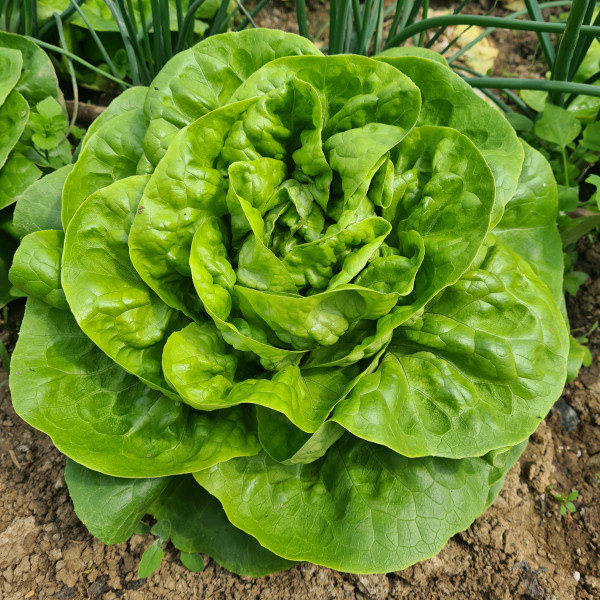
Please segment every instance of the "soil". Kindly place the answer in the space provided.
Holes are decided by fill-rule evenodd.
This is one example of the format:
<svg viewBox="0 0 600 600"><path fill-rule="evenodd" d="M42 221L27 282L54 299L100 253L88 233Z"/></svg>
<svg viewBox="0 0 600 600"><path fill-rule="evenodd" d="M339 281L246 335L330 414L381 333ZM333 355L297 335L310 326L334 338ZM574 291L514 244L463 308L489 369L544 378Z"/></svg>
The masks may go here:
<svg viewBox="0 0 600 600"><path fill-rule="evenodd" d="M0 600L47 599L135 600L244 599L274 600L278 599L435 600L450 599L507 600L598 600L600 596L600 328L592 333L589 346L595 359L562 394L563 413L552 412L536 432L521 459L509 473L499 499L465 532L455 535L438 556L398 573L358 577L303 563L286 572L259 579L239 577L225 571L207 557L204 573L193 574L180 565L177 551L167 546L161 568L147 579L137 579L137 564L152 538L134 535L129 542L108 547L91 537L75 515L63 479L64 459L47 436L31 428L13 413L5 372L0 369ZM572 327L587 332L600 318L600 245L583 244L578 268L592 276L568 302ZM537 76L528 70L536 39L505 32L494 37L501 50L493 73ZM293 5L275 2L269 13L263 12L259 25L293 30ZM23 306L11 304L8 325L0 335L0 340L11 349ZM316 35L327 21L328 6L315 0L309 7L311 34ZM560 505L550 496L549 485L555 494L579 491L575 513L559 514ZM568 432L560 419L570 415L572 431Z"/></svg>

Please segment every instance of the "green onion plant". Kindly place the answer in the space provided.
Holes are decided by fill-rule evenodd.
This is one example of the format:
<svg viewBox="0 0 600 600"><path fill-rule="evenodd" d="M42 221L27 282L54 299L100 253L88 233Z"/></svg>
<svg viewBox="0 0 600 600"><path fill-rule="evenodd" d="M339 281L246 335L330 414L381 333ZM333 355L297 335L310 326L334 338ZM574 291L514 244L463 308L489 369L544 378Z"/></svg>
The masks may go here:
<svg viewBox="0 0 600 600"><path fill-rule="evenodd" d="M0 0L0 30L23 34L30 38L46 50L64 58L67 72L70 76L69 62L71 61L96 76L107 79L125 88L131 85L148 85L165 64L176 54L196 43L198 39L233 29L240 30L249 26L256 27L254 18L269 1L262 0L250 8L245 7L246 0L132 0L104 0L114 23L113 31L107 32L94 25L93 11L98 9L88 0L68 0L68 5L60 12L56 11L50 19L40 24L40 8L35 0ZM94 50L95 59L86 60L74 42L76 35L66 35L67 45L61 43L59 22L65 29L75 19L85 26L85 35L90 37L80 46L88 48L90 41ZM197 28L199 13L205 21L208 11L212 15L201 34ZM114 59L119 53L123 56L124 68Z"/></svg>

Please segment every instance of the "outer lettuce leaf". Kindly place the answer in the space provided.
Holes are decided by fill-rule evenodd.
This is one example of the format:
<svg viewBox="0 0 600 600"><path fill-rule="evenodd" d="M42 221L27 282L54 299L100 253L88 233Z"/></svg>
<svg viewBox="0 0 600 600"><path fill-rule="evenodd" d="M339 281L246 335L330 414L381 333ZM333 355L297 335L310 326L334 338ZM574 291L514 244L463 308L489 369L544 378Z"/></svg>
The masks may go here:
<svg viewBox="0 0 600 600"><path fill-rule="evenodd" d="M19 51L8 48L4 48L0 47L0 106L4 103L9 94L15 86L21 74L22 64L22 56Z"/></svg>
<svg viewBox="0 0 600 600"><path fill-rule="evenodd" d="M490 453L487 457L490 464L494 467L491 471L489 480L490 488L486 504L486 509L492 504L503 487L507 473L518 460L526 448L529 440L526 440L506 451L498 451Z"/></svg>
<svg viewBox="0 0 600 600"><path fill-rule="evenodd" d="M69 310L64 292L61 287L60 270L64 241L64 232L55 230L35 231L25 237L15 254L9 276L13 285L28 296L40 299L49 305L62 310Z"/></svg>
<svg viewBox="0 0 600 600"><path fill-rule="evenodd" d="M35 164L27 158L13 153L9 158L0 171L0 209L15 203L27 189L34 182L41 176L41 172Z"/></svg>
<svg viewBox="0 0 600 600"><path fill-rule="evenodd" d="M196 483L191 476L173 478L168 488L150 507L148 511L158 520L167 519L171 525L171 540L175 547L184 552L208 554L226 569L243 576L257 577L290 568L295 563L280 557L260 545L256 539L231 524L218 501Z"/></svg>
<svg viewBox="0 0 600 600"><path fill-rule="evenodd" d="M306 560L344 571L363 573L387 572L402 569L439 551L453 534L467 527L485 509L494 468L483 458L448 459L427 457L421 458L406 458L384 447L362 441L348 434L319 461L306 465L283 466L262 454L246 459L235 459L193 474L199 483L218 498L231 522L257 538L261 544L278 554L292 560Z"/></svg>
<svg viewBox="0 0 600 600"><path fill-rule="evenodd" d="M568 327L568 322L563 287L563 255L562 242L557 228L558 200L557 186L550 165L541 154L521 140L526 154L518 186L514 196L506 206L504 216L494 230L496 236L526 260L534 271L551 291L555 301L561 310L563 318ZM585 347L579 345L571 336L567 381L573 381L586 358Z"/></svg>
<svg viewBox="0 0 600 600"><path fill-rule="evenodd" d="M72 170L67 177L64 185L62 201L62 222L65 229L79 207L91 194L119 180L136 174L138 162L142 154L141 141L146 130L146 126L141 108L120 112L120 113L108 121L106 126L99 129L88 140Z"/></svg>
<svg viewBox="0 0 600 600"><path fill-rule="evenodd" d="M76 513L92 534L106 543L119 543L128 539L143 516L148 512L157 519L169 521L171 529L171 541L175 547L183 552L207 554L228 570L243 576L256 577L289 568L294 564L266 550L253 538L230 524L219 502L195 482L191 476L127 479L108 476L86 468L69 459L65 471L65 477Z"/></svg>
<svg viewBox="0 0 600 600"><path fill-rule="evenodd" d="M8 276L13 254L17 245L14 239L1 230L0 233L0 309L14 297L10 294L10 283Z"/></svg>
<svg viewBox="0 0 600 600"><path fill-rule="evenodd" d="M153 477L190 472L239 455L251 455L259 450L251 414L239 408L213 413L200 413L145 386L113 362L80 330L72 316L68 312L52 308L38 300L30 297L21 329L21 339L27 339L27 345L20 344L13 353L10 383L15 410L27 422L50 435L58 449L83 465L107 474L123 477Z"/></svg>
<svg viewBox="0 0 600 600"><path fill-rule="evenodd" d="M535 430L560 393L565 379L568 338L564 329L555 325L562 320L560 312L550 293L522 259L499 243L486 249L470 270L454 285L448 288L425 308L424 313L411 325L398 328L378 370L363 378L346 399L337 406L334 419L355 435L386 446L406 456L445 456L455 458L480 455L490 450L518 444Z"/></svg>
<svg viewBox="0 0 600 600"><path fill-rule="evenodd" d="M513 129L504 117L482 99L473 95L473 91L468 84L444 65L425 58L414 56L395 57L382 55L376 58L393 66L406 75L415 83L421 92L423 103L418 125L439 125L453 128L470 138L482 153L494 176L496 184L496 204L490 221L493 227L502 217L503 208L512 197L516 189L523 159L522 148Z"/></svg>
<svg viewBox="0 0 600 600"><path fill-rule="evenodd" d="M416 46L405 46L401 47L391 48L380 53L374 58L379 59L387 59L391 58L415 56L416 57L425 58L439 63L447 67L448 64L445 58L440 54L427 48Z"/></svg>
<svg viewBox="0 0 600 600"><path fill-rule="evenodd" d="M125 542L133 535L135 528L146 514L150 505L163 493L171 481L170 477L148 478L121 478L113 477L88 469L70 459L66 462L65 479L78 517L86 526L90 533L105 543L110 544Z"/></svg>
<svg viewBox="0 0 600 600"><path fill-rule="evenodd" d="M21 53L23 66L16 88L24 97L31 107L49 96L55 98L59 97L58 81L51 61L45 52L33 42L20 35L4 32L0 32L0 47L17 50Z"/></svg>
<svg viewBox="0 0 600 600"><path fill-rule="evenodd" d="M73 165L67 165L42 177L27 188L20 197L15 207L13 218L13 224L18 234L23 237L30 233L47 229L62 230L61 213L61 204L62 192L65 180Z"/></svg>
<svg viewBox="0 0 600 600"><path fill-rule="evenodd" d="M561 307L564 303L564 298L562 282L563 272L563 260L562 245L556 222L558 211L558 197L557 186L550 165L540 153L521 140L525 154L525 158L518 185L514 195L506 206L502 219L494 229L494 233L498 239L525 259L533 270L551 291L556 303Z"/></svg>
<svg viewBox="0 0 600 600"><path fill-rule="evenodd" d="M29 116L29 107L25 99L17 90L13 90L8 95L5 101L0 107L0 170L4 166L9 155L21 136L23 132Z"/></svg>
<svg viewBox="0 0 600 600"><path fill-rule="evenodd" d="M126 90L117 96L110 104L88 128L84 137L81 143L82 150L98 130L105 127L110 121L124 113L129 112L136 112L142 107L149 88L142 86L134 86Z"/></svg>

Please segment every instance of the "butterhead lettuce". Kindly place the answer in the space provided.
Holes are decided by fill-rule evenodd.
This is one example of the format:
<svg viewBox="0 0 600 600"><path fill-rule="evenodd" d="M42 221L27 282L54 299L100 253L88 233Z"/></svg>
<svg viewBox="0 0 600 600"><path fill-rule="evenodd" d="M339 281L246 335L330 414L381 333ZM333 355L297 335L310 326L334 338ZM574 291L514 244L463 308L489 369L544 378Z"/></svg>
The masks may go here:
<svg viewBox="0 0 600 600"><path fill-rule="evenodd" d="M93 534L110 543L126 540L145 513L171 523L171 541L184 552L205 552L234 572L258 576L303 560L357 574L398 570L438 552L452 534L467 527L493 500L527 440L558 397L565 379L569 341L560 306L562 267L553 260L561 245L552 221L557 202L551 170L539 153L520 142L507 122L432 53L414 57L398 49L374 59L357 56L323 56L311 43L294 35L260 29L212 37L171 60L149 88L133 88L117 98L90 131L62 193L62 228L32 232L22 243L11 272L12 283L30 295L10 376L16 412L47 434L68 458L67 479L77 512Z"/></svg>

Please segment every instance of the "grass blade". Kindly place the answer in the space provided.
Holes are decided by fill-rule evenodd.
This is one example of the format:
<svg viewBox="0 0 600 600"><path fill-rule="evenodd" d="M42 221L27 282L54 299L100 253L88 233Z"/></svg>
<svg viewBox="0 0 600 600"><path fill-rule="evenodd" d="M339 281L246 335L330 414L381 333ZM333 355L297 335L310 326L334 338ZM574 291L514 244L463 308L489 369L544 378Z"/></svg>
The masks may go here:
<svg viewBox="0 0 600 600"><path fill-rule="evenodd" d="M150 24L146 22L145 12L142 0L138 0L138 9L140 17L141 31L141 38L143 43L147 66L148 69L152 78L156 75L157 71L156 65L154 61L154 57L152 53L150 42L148 25Z"/></svg>
<svg viewBox="0 0 600 600"><path fill-rule="evenodd" d="M296 0L296 13L299 31L300 35L308 39L309 38L308 29L307 17L306 10L306 5L305 0Z"/></svg>
<svg viewBox="0 0 600 600"><path fill-rule="evenodd" d="M362 28L363 30L362 17L361 6L358 0L352 0L352 10L354 23L354 27L356 32L357 37L360 39L362 36Z"/></svg>
<svg viewBox="0 0 600 600"><path fill-rule="evenodd" d="M439 28L434 35L425 45L426 48L430 48L443 34L446 30L446 26ZM454 15L459 14L469 1L470 0L462 0L460 4L453 10L452 14Z"/></svg>
<svg viewBox="0 0 600 600"><path fill-rule="evenodd" d="M35 43L39 46L45 49L65 56L98 74L118 84L124 88L131 87L131 84L101 69L70 52L60 47L29 36L23 36L27 39Z"/></svg>
<svg viewBox="0 0 600 600"><path fill-rule="evenodd" d="M429 4L429 0L424 0L422 12L422 19L426 19L428 16ZM418 43L416 44L420 47L422 47L423 46L425 31L422 31L419 36Z"/></svg>
<svg viewBox="0 0 600 600"><path fill-rule="evenodd" d="M384 4L383 0L380 0L378 10L377 27L375 33L375 37L373 49L373 54L377 54L382 50L383 44L383 33L384 11Z"/></svg>
<svg viewBox="0 0 600 600"><path fill-rule="evenodd" d="M224 26L227 20L227 14L229 6L229 0L222 0L209 32L208 36L214 35L220 32Z"/></svg>
<svg viewBox="0 0 600 600"><path fill-rule="evenodd" d="M154 54L154 62L158 71L165 63L164 49L162 43L162 22L159 16L160 10L159 0L151 0L151 19L153 32Z"/></svg>
<svg viewBox="0 0 600 600"><path fill-rule="evenodd" d="M568 93L600 97L600 87L598 86L555 80L539 80L533 79L482 77L480 78L467 78L468 83L473 87L479 88L506 89L525 89L552 92L556 92L561 94Z"/></svg>
<svg viewBox="0 0 600 600"><path fill-rule="evenodd" d="M531 118L534 119L537 114L522 100L523 99L510 89L506 88L502 88L501 91L505 95L524 113ZM467 67L461 65L457 65L453 68L456 70L460 70L480 78L486 77L485 75ZM489 97L491 92L488 92L487 88L479 88L482 93ZM457 73L464 79L468 79L460 73ZM496 103L497 96L492 98Z"/></svg>
<svg viewBox="0 0 600 600"><path fill-rule="evenodd" d="M364 11L362 15L363 20L362 25L362 35L359 41L358 53L362 55L367 55L372 39L375 27L375 21L377 17L377 6L372 0L368 0L364 6ZM379 1L375 0L376 3Z"/></svg>
<svg viewBox="0 0 600 600"><path fill-rule="evenodd" d="M351 50L356 41L355 36L355 32L353 26L352 5L350 1L348 4L348 9L346 12L346 17L344 33L343 38L344 40L343 53L347 54L351 53Z"/></svg>
<svg viewBox="0 0 600 600"><path fill-rule="evenodd" d="M91 36L103 58L112 73L115 77L118 77L118 72L111 59L106 49L102 43L96 32L91 25L85 14L75 0L69 0L84 22Z"/></svg>
<svg viewBox="0 0 600 600"><path fill-rule="evenodd" d="M240 0L234 0L238 9L245 15L247 21L251 24L253 28L257 28L257 25L254 20L252 15L251 14L245 7ZM231 14L230 13L226 22L231 18Z"/></svg>
<svg viewBox="0 0 600 600"><path fill-rule="evenodd" d="M559 45L552 73L552 79L558 81L566 81L568 77L571 62L580 33L583 27L583 22L587 9L587 0L573 0L563 35ZM559 90L552 90L549 95L549 100L558 106L562 106L562 101L563 93Z"/></svg>
<svg viewBox="0 0 600 600"><path fill-rule="evenodd" d="M69 135L76 122L78 110L79 97L78 92L78 88L76 76L72 61L65 55L65 59L67 63L73 89L73 109L68 131L65 137ZM67 45L65 40L63 27L59 15L55 12L53 16L55 20L60 43L64 50L67 50Z"/></svg>
<svg viewBox="0 0 600 600"><path fill-rule="evenodd" d="M482 33L467 44L459 51L447 59L449 64L451 64L457 59L478 43L480 41L494 32L497 27L489 27L482 32ZM570 6L572 0L556 0L544 3L539 5L540 9L545 9L564 6ZM525 9L510 14L505 17L507 19L514 19L527 14L527 10Z"/></svg>
<svg viewBox="0 0 600 600"><path fill-rule="evenodd" d="M170 25L170 19L169 2L164 2L160 4L161 8L161 24L163 43L163 51L165 58L165 62L169 60L173 55Z"/></svg>
<svg viewBox="0 0 600 600"><path fill-rule="evenodd" d="M385 48L389 47L388 46L388 42L392 37L396 35L398 28L399 23L402 16L404 5L404 0L397 0L393 19L391 27L386 41Z"/></svg>
<svg viewBox="0 0 600 600"><path fill-rule="evenodd" d="M492 27L512 30L531 31L535 32L542 31L550 33L561 33L565 31L566 25L561 23L551 23L526 20L514 20L501 17L494 17L475 15L445 15L447 16L432 17L415 23L399 33L389 42L389 47L398 46L414 35L428 29L446 25L476 25L484 27ZM600 26L581 26L580 30L581 34L597 37L600 35Z"/></svg>
<svg viewBox="0 0 600 600"><path fill-rule="evenodd" d="M36 10L36 5L29 0L24 0L23 9L24 14L23 25L23 33L26 35L33 35L33 17Z"/></svg>
<svg viewBox="0 0 600 600"><path fill-rule="evenodd" d="M345 48L350 44L352 32L351 17L351 0L342 0L343 7L343 11L341 14L338 38L338 47L335 53L338 54L344 53Z"/></svg>
<svg viewBox="0 0 600 600"><path fill-rule="evenodd" d="M593 84L597 81L600 80L600 70L593 75L585 80L582 84ZM572 94L565 100L564 107L566 108L574 101L577 96L576 94Z"/></svg>
<svg viewBox="0 0 600 600"><path fill-rule="evenodd" d="M182 0L176 0L176 4L177 26L177 31L180 32L182 28L183 20L184 16L183 13L183 9Z"/></svg>
<svg viewBox="0 0 600 600"><path fill-rule="evenodd" d="M588 36L580 36L577 43L571 62L568 78L569 80L573 79L591 45L593 38ZM591 23L595 7L595 0L588 0L588 6L583 23L587 25ZM593 25L600 25L600 11L594 20Z"/></svg>
<svg viewBox="0 0 600 600"><path fill-rule="evenodd" d="M106 4L110 11L117 25L123 41L124 48L128 57L133 85L140 85L141 83L138 66L138 64L130 34L120 8L116 5L114 0L105 0Z"/></svg>
<svg viewBox="0 0 600 600"><path fill-rule="evenodd" d="M366 55L370 37L368 33L368 30L372 7L373 0L366 0L366 1L359 12L360 26L356 32L360 31L358 38L357 54Z"/></svg>
<svg viewBox="0 0 600 600"><path fill-rule="evenodd" d="M538 39L547 64L551 70L554 68L555 56L554 48L551 41L550 36L547 32L537 32ZM537 0L525 0L525 4L530 18L535 21L544 22L544 18Z"/></svg>
<svg viewBox="0 0 600 600"><path fill-rule="evenodd" d="M10 31L10 25L7 20L7 16L9 8L9 4L10 0L0 0L0 28L5 31Z"/></svg>
<svg viewBox="0 0 600 600"><path fill-rule="evenodd" d="M179 32L179 38L176 47L176 53L182 51L185 47L187 40L191 37L189 32L193 32L193 26L195 19L195 12L204 4L205 0L195 0L192 4L188 6L188 9L184 17L182 27Z"/></svg>
<svg viewBox="0 0 600 600"><path fill-rule="evenodd" d="M42 39L46 36L48 32L56 26L56 22L51 19L40 29L38 34L40 39ZM75 10L71 3L60 15L61 22L65 22L74 14ZM74 0L79 6L85 2L85 0Z"/></svg>
<svg viewBox="0 0 600 600"><path fill-rule="evenodd" d="M260 2L251 10L249 14L253 18L268 4L270 0L260 0ZM240 31L246 28L250 22L246 17L234 31Z"/></svg>
<svg viewBox="0 0 600 600"><path fill-rule="evenodd" d="M336 37L337 33L337 24L338 20L337 9L337 0L330 0L330 13L329 24L330 28L329 35L329 49L335 48L337 43Z"/></svg>

